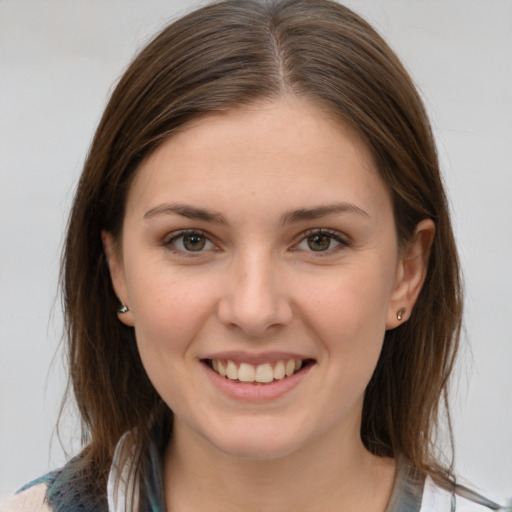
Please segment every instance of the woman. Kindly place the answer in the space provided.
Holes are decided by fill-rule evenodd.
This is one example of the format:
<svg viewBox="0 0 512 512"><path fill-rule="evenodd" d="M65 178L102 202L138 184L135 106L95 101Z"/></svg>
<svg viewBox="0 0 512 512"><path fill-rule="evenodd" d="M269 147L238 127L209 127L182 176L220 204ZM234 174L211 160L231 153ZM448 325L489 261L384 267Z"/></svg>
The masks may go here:
<svg viewBox="0 0 512 512"><path fill-rule="evenodd" d="M404 69L382 39L365 22L347 9L324 0L275 2L227 1L201 9L170 25L140 53L120 81L102 118L81 178L70 219L64 257L63 282L67 317L71 382L82 417L87 444L82 453L63 468L25 487L15 500L30 510L287 510L490 510L498 507L455 485L449 463L439 458L434 441L458 344L462 306L457 258L431 131L421 101Z"/></svg>

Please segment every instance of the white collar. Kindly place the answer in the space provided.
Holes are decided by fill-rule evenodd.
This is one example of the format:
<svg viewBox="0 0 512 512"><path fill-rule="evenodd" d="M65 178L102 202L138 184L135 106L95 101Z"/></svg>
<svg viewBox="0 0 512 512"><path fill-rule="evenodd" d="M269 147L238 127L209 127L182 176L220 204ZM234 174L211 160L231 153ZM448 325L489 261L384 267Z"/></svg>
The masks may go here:
<svg viewBox="0 0 512 512"><path fill-rule="evenodd" d="M127 432L121 438L116 446L111 467L109 472L107 488L108 512L129 512L130 508L128 507L129 497L133 495L134 510L138 510L139 494L139 482L134 478L134 474L130 470L132 464L134 453L134 444L132 440L133 432Z"/></svg>

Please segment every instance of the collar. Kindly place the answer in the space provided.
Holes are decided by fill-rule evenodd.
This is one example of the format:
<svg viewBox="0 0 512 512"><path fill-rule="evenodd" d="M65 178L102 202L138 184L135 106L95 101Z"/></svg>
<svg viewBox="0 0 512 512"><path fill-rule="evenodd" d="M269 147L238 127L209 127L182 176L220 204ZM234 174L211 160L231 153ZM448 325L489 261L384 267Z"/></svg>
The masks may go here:
<svg viewBox="0 0 512 512"><path fill-rule="evenodd" d="M163 444L158 433L154 431L145 457L146 473L143 477L146 492L141 494L139 481L130 469L135 455L133 438L136 434L136 430L124 434L116 446L108 478L107 489L108 512L161 512L165 510L162 469L163 465Z"/></svg>
<svg viewBox="0 0 512 512"><path fill-rule="evenodd" d="M425 476L419 470L412 466L406 458L399 456L397 459L397 470L394 484L389 503L385 512L420 512L425 482Z"/></svg>

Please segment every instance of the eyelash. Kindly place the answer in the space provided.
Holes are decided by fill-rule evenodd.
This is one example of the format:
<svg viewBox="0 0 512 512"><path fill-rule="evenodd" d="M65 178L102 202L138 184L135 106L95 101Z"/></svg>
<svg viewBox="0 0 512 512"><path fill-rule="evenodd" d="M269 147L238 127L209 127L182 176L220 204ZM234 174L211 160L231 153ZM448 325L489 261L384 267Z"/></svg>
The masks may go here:
<svg viewBox="0 0 512 512"><path fill-rule="evenodd" d="M329 246L326 250L316 251L312 250L308 251L318 257L327 256L337 252L342 249L350 246L350 242L338 232L333 230L316 228L308 230L301 234L300 242L294 246L294 250L302 250L297 247L303 243L307 243L308 239L315 236L326 237L335 242L339 244L332 248Z"/></svg>
<svg viewBox="0 0 512 512"><path fill-rule="evenodd" d="M322 229L314 228L301 233L299 242L293 246L291 250L296 251L302 250L316 255L320 257L329 255L345 247L349 247L350 243L345 237L341 236L339 232L326 229ZM184 249L178 249L174 244L179 240L187 236L193 237L194 236L200 237L205 240L205 244L211 244L216 247L206 232L199 230L191 229L193 230L184 230L170 234L170 236L163 240L162 245L172 251L173 253L188 257L196 257L205 252L203 249L196 251L191 251ZM298 248L303 243L307 243L308 239L315 236L330 238L329 241L333 241L338 244L333 248L330 247L330 242L328 249L317 251Z"/></svg>
<svg viewBox="0 0 512 512"><path fill-rule="evenodd" d="M191 229L193 230L184 230L170 234L170 237L166 237L163 241L162 245L169 249L174 253L188 257L196 257L200 255L204 250L196 251L190 251L183 249L179 249L174 245L178 240L183 239L187 236L191 237L195 236L200 237L204 239L206 244L210 244L214 245L210 238L208 234L203 231L199 230Z"/></svg>

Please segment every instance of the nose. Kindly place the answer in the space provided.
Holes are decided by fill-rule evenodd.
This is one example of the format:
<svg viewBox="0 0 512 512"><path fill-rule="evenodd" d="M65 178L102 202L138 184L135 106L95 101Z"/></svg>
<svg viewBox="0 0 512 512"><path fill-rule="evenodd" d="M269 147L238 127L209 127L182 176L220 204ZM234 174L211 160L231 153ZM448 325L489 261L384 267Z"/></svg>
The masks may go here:
<svg viewBox="0 0 512 512"><path fill-rule="evenodd" d="M293 314L290 300L287 296L283 280L283 273L280 269L278 264L269 257L253 254L240 259L233 264L228 275L222 285L223 291L218 308L218 317L223 324L231 328L237 328L248 336L255 337L263 335L271 330L287 324L292 320Z"/></svg>

